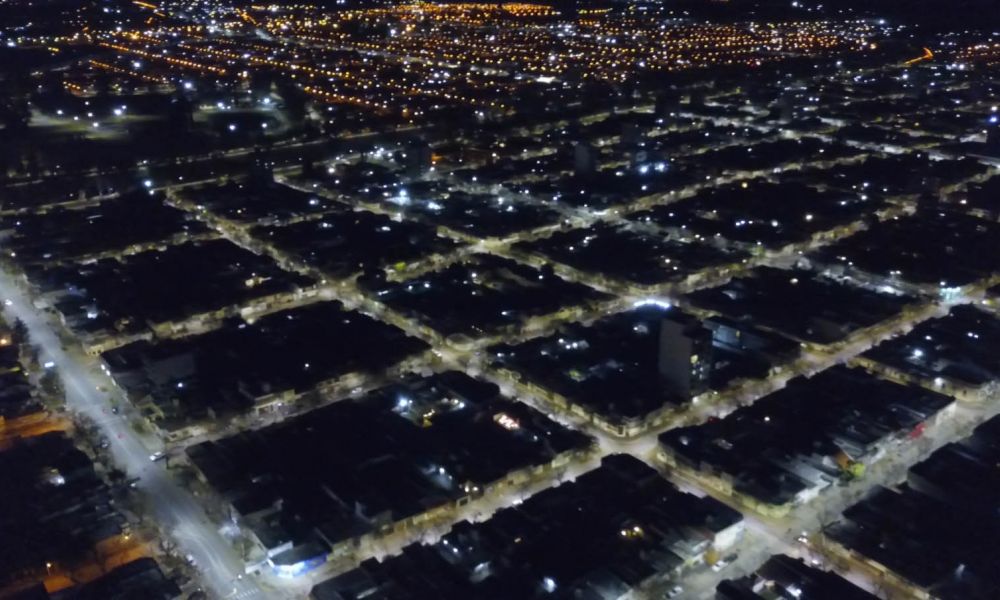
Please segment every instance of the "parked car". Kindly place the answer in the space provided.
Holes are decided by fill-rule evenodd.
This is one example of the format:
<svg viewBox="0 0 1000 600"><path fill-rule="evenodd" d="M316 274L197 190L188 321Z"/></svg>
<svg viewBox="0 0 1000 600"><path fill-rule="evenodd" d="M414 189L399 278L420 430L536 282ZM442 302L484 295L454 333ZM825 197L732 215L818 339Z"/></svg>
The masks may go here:
<svg viewBox="0 0 1000 600"><path fill-rule="evenodd" d="M721 559L711 566L712 571L719 572L737 559L737 555L732 554Z"/></svg>

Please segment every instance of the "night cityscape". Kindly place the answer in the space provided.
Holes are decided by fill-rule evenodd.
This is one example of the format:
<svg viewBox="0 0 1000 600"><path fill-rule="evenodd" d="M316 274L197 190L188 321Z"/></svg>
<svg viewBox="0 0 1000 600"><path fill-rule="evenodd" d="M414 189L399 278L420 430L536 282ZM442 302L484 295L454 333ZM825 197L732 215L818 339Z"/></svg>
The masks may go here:
<svg viewBox="0 0 1000 600"><path fill-rule="evenodd" d="M1000 2L993 0L561 0L522 2L327 0L258 4L242 0L0 0L0 600L1000 600L1000 124Z"/></svg>

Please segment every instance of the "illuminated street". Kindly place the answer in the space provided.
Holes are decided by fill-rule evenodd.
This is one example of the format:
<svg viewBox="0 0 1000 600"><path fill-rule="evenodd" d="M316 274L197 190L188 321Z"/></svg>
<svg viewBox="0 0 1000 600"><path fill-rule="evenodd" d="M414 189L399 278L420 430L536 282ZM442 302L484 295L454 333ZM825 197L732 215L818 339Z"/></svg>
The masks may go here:
<svg viewBox="0 0 1000 600"><path fill-rule="evenodd" d="M990 0L894 3L751 0L673 2L562 0L544 3L358 2L251 4L236 0L0 1L0 476L10 483L0 522L0 600L100 598L184 599L739 600L988 600L999 595L998 552L975 541L994 536L1000 451L1000 39L988 19Z"/></svg>

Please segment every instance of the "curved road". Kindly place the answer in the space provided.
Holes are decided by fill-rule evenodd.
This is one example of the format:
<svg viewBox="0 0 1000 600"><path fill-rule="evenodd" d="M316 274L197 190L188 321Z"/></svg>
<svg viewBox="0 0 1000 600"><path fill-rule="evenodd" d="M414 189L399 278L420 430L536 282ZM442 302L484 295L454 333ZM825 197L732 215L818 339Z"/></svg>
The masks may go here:
<svg viewBox="0 0 1000 600"><path fill-rule="evenodd" d="M54 361L66 392L66 403L69 408L89 416L99 427L110 443L110 451L118 467L126 472L130 478L140 477L138 486L147 495L153 517L164 530L170 533L183 553L194 558L204 583L216 597L242 600L263 599L267 596L256 583L246 577L241 577L243 565L228 542L213 528L196 499L167 473L164 461L151 462L149 451L129 425L126 416L111 414L105 394L98 391L98 387L107 383L94 364L89 364L65 350L45 315L34 308L29 299L8 273L0 271L0 294L5 300L7 316L19 318L27 327L32 344L40 348L40 361Z"/></svg>

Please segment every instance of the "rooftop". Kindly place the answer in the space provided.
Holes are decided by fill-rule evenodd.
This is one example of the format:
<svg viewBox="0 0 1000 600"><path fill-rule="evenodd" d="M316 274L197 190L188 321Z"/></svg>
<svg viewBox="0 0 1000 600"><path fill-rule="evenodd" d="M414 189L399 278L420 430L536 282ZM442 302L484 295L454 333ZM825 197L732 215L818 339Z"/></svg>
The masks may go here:
<svg viewBox="0 0 1000 600"><path fill-rule="evenodd" d="M246 431L218 441L201 443L188 449L188 455L214 488L246 518L266 507L279 506L270 527L297 544L318 539L332 544L420 514L466 496L483 494L487 487L504 480L512 471L545 465L561 453L586 449L591 442L586 436L563 428L537 411L501 396L497 387L454 371L423 378L412 377L357 398L340 401L258 431Z"/></svg>
<svg viewBox="0 0 1000 600"><path fill-rule="evenodd" d="M904 439L955 400L949 397L914 386L906 386L880 379L861 369L836 366L809 378L801 377L792 380L783 388L729 414L701 425L672 429L659 435L660 444L683 464L730 480L734 490L772 505L781 505L794 501L807 490L826 487L841 478L844 458L863 463L872 461L878 448L894 439Z"/></svg>
<svg viewBox="0 0 1000 600"><path fill-rule="evenodd" d="M362 598L434 597L443 599L576 598L620 597L659 572L678 570L684 561L699 555L712 545L717 534L743 520L739 513L710 498L700 498L680 491L645 464L625 454L606 457L600 467L568 482L535 495L520 505L502 510L481 524L459 523L436 544L407 546L400 555L381 561L367 560L357 569L315 586L310 597L319 600L356 600Z"/></svg>

